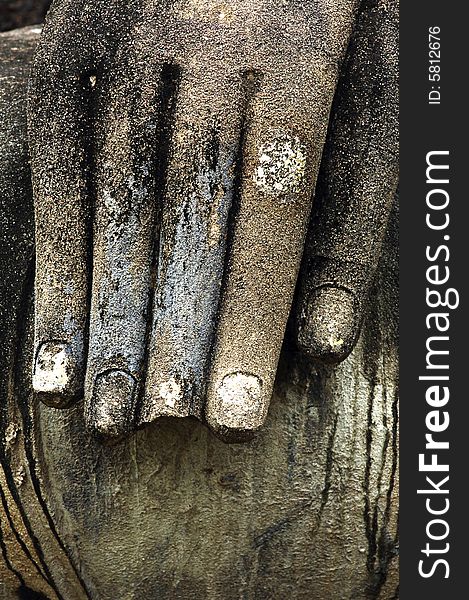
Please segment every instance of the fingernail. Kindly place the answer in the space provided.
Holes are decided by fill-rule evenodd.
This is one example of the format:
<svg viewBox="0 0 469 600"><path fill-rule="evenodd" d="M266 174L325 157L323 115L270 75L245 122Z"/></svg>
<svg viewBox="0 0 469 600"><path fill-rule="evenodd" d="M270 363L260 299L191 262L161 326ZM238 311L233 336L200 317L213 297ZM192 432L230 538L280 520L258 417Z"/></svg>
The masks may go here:
<svg viewBox="0 0 469 600"><path fill-rule="evenodd" d="M33 378L33 391L40 395L40 399L45 403L51 406L58 407L66 406L70 401L70 397L73 393L71 384L76 374L76 361L72 355L67 345L60 342L46 342L41 344L37 353L34 367Z"/></svg>
<svg viewBox="0 0 469 600"><path fill-rule="evenodd" d="M129 433L134 425L137 383L134 377L125 371L121 370L109 370L97 375L95 379L90 403L86 412L87 426L99 434L108 437L118 437Z"/></svg>
<svg viewBox="0 0 469 600"><path fill-rule="evenodd" d="M264 398L262 381L255 375L239 372L225 376L215 392L215 399L208 418L209 424L213 426L217 432L231 441L242 441L251 437L261 427L264 422L267 410L267 403Z"/></svg>
<svg viewBox="0 0 469 600"><path fill-rule="evenodd" d="M312 357L327 363L336 363L345 359L351 352L356 342L360 328L358 304L354 294L346 289L329 286L315 289L307 304L301 325L298 334L298 343L302 350Z"/></svg>

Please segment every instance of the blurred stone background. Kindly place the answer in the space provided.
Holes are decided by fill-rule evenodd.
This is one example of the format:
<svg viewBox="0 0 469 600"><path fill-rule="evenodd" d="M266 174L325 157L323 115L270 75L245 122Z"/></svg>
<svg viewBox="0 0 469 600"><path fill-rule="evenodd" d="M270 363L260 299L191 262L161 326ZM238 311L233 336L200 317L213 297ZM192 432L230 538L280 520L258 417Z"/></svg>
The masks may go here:
<svg viewBox="0 0 469 600"><path fill-rule="evenodd" d="M0 31L5 31L42 22L52 0L0 0Z"/></svg>

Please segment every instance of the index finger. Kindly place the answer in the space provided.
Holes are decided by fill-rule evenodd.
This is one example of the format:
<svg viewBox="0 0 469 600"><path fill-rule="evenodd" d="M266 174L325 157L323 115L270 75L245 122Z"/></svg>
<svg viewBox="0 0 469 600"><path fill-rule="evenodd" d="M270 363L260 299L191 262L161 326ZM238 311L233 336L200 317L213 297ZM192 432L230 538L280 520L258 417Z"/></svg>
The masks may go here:
<svg viewBox="0 0 469 600"><path fill-rule="evenodd" d="M264 422L270 401L280 352L295 286L312 201L312 197L336 76L335 70L321 61L308 63L303 70L291 77L265 79L265 83L253 102L243 152L243 176L230 253L228 271L224 285L206 405L206 418L210 426L223 437L233 440L248 439Z"/></svg>

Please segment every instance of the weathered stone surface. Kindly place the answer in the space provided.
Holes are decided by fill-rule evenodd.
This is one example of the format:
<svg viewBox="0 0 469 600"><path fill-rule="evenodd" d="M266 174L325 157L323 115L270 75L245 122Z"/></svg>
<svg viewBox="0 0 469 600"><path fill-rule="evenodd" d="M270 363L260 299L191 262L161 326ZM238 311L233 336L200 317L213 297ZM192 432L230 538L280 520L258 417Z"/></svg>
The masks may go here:
<svg viewBox="0 0 469 600"><path fill-rule="evenodd" d="M398 182L399 163L398 36L398 2L368 2L358 16L334 102L325 151L323 157L303 263L296 321L299 344L308 356L327 362L336 362L349 354L356 340L379 258L381 245L387 229L389 215Z"/></svg>
<svg viewBox="0 0 469 600"><path fill-rule="evenodd" d="M176 0L163 4L155 0L122 2L67 0L53 4L34 60L29 97L29 130L36 225L35 364L34 390L51 406L66 406L84 395L85 419L90 429L109 437L121 436L162 416L194 416L205 421L222 438L239 441L253 437L266 418L302 255L317 175L323 158L323 209L313 233L299 323L301 345L308 353L330 361L346 358L356 340L396 185L397 2L317 1L236 0L228 7L217 1ZM329 154L322 153L329 123ZM118 373L130 384L113 385ZM334 114L328 120L335 93Z"/></svg>
<svg viewBox="0 0 469 600"><path fill-rule="evenodd" d="M370 308L360 340L349 358L337 367L319 367L305 361L286 340L270 412L265 427L257 439L242 445L224 444L202 425L192 420L163 419L112 448L103 446L85 430L81 404L69 411L58 411L39 404L31 394L31 365L33 361L32 300L33 211L26 155L24 107L28 57L36 35L23 31L1 37L0 96L1 165L0 174L0 398L0 597L10 600L33 589L50 599L216 599L392 600L397 598L397 237L397 212L392 214Z"/></svg>

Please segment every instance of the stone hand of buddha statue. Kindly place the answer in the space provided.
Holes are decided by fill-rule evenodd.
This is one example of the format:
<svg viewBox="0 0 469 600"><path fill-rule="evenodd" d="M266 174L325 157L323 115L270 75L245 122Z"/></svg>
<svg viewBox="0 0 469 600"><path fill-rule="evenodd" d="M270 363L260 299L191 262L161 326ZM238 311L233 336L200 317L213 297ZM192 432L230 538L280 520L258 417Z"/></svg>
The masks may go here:
<svg viewBox="0 0 469 600"><path fill-rule="evenodd" d="M312 358L332 363L347 357L357 339L369 287L376 267L397 178L397 1L357 2L353 0L231 0L55 0L46 22L32 69L28 112L36 226L35 341L33 389L46 404L62 408L83 397L86 425L105 437L118 437L161 416L197 416L227 440L248 439L265 421L303 252L304 258L293 322L300 348ZM316 203L309 220L317 178Z"/></svg>

